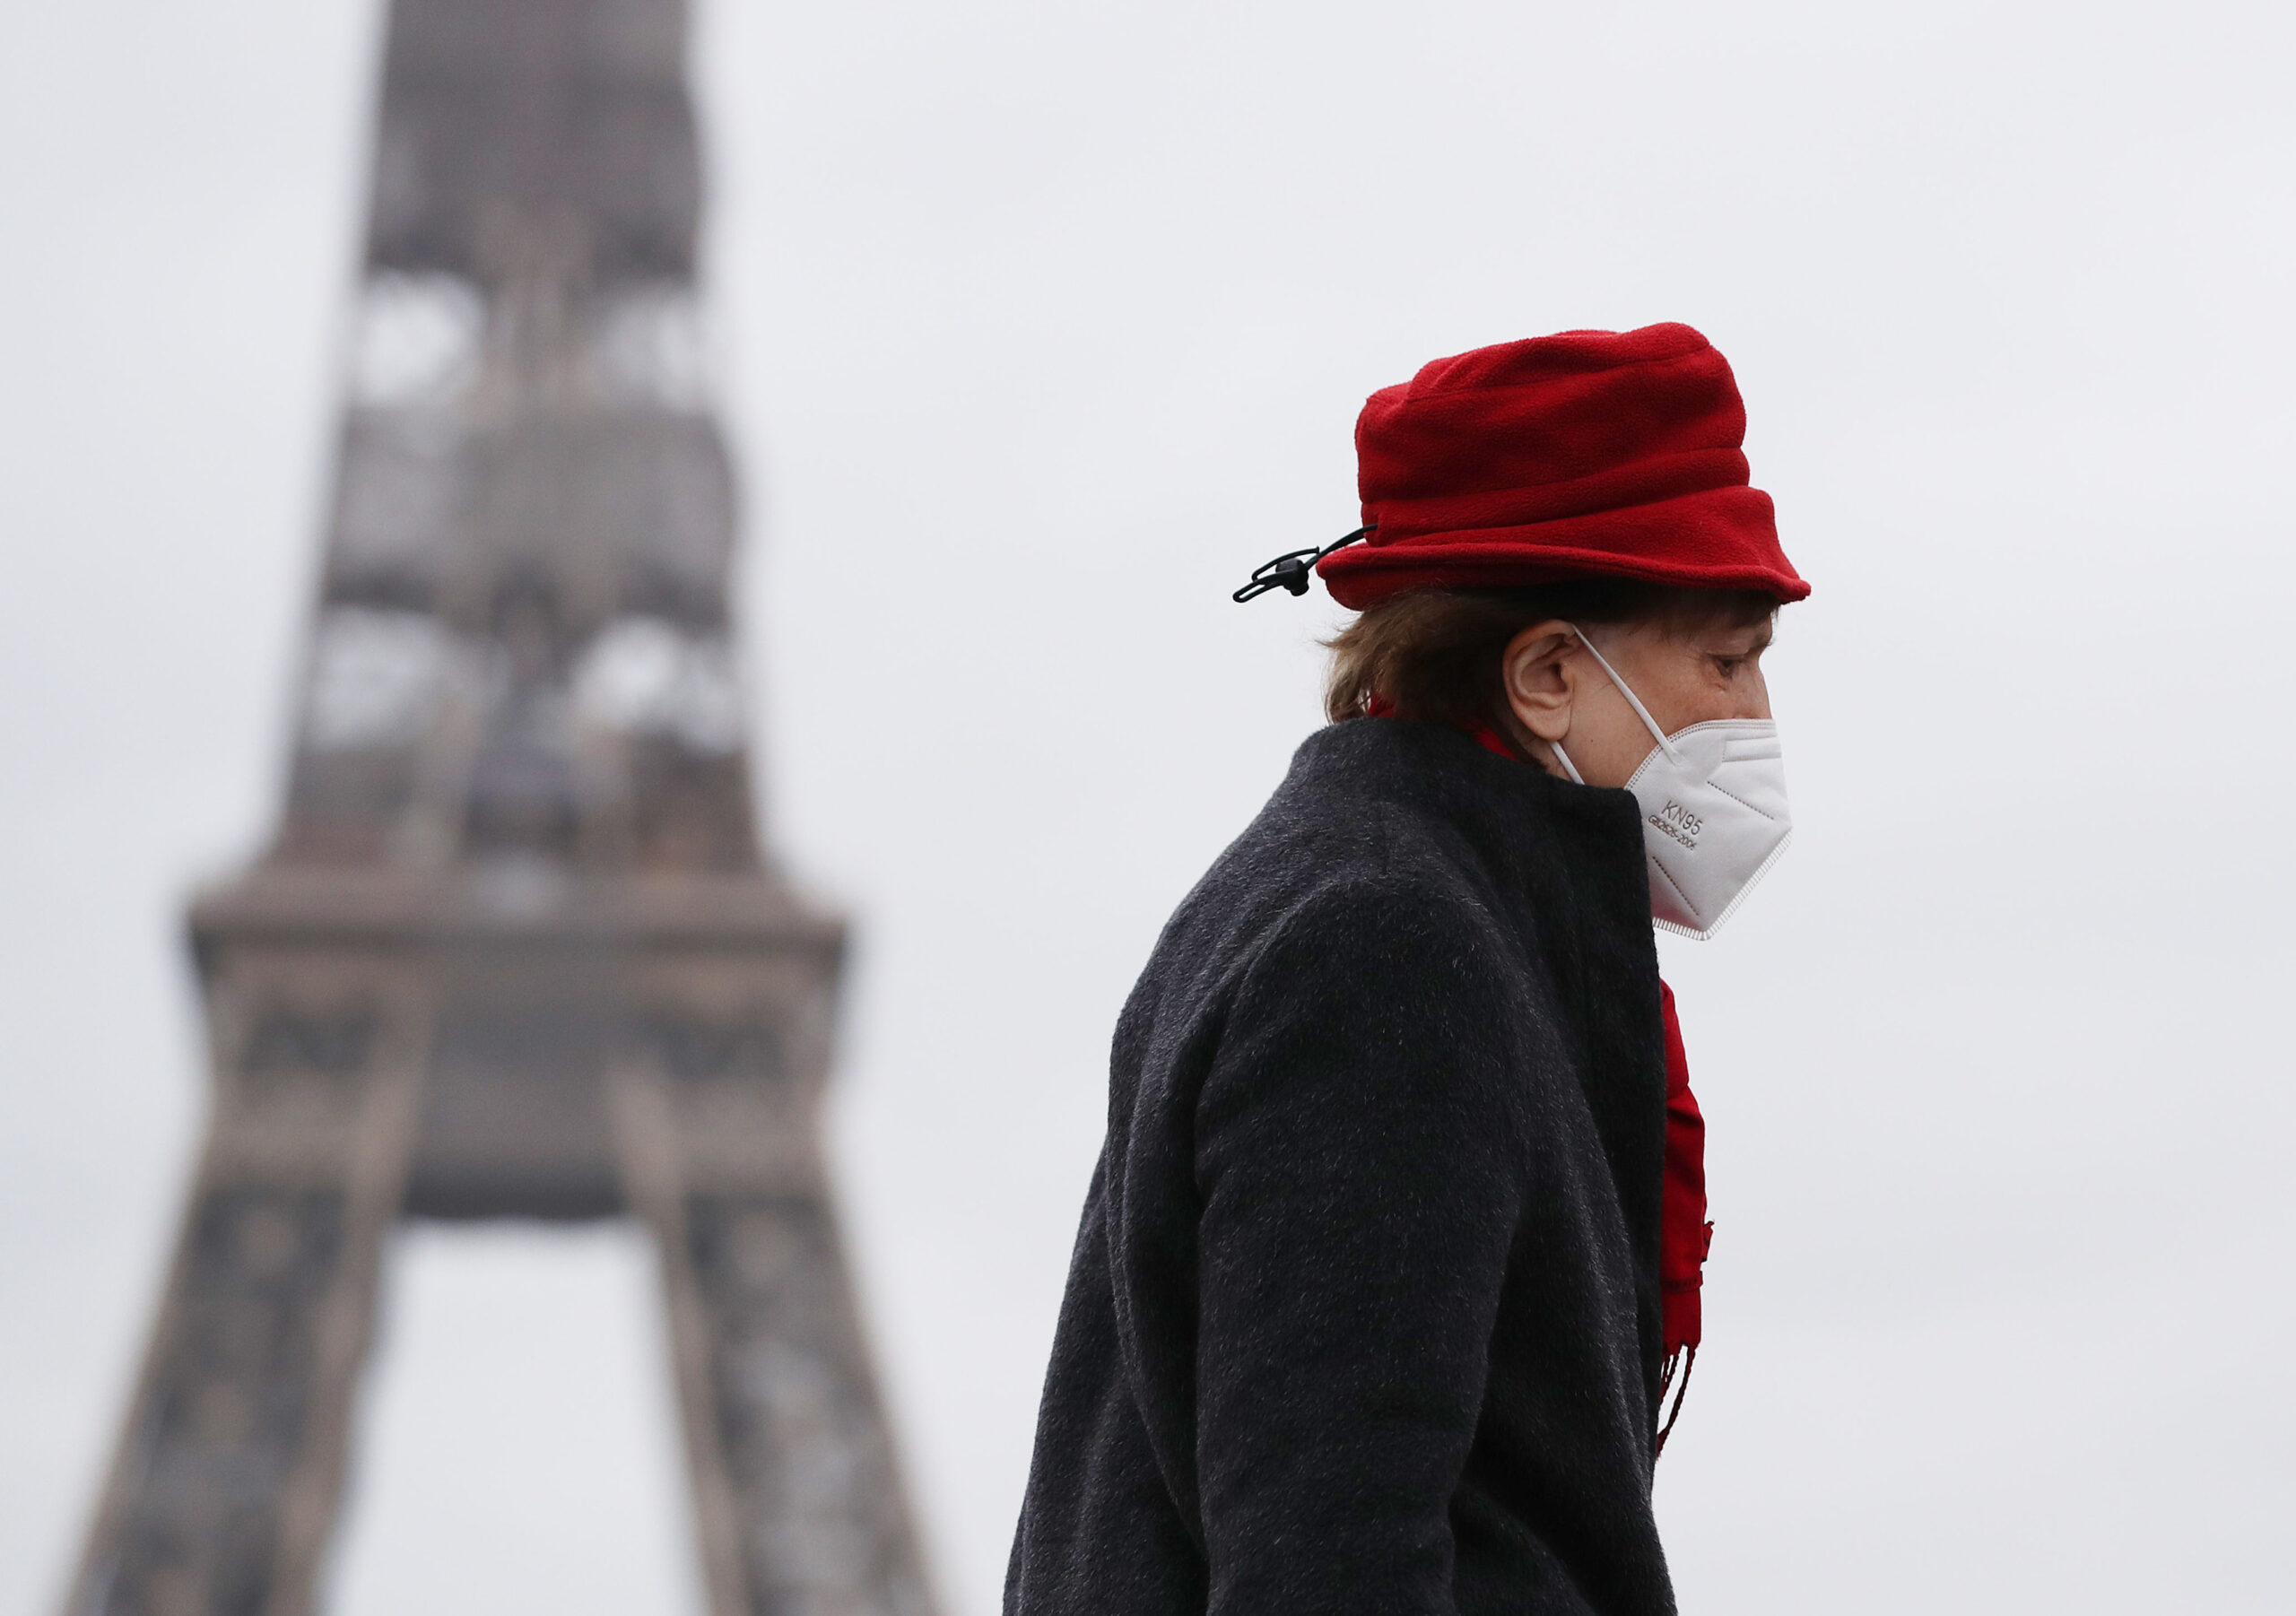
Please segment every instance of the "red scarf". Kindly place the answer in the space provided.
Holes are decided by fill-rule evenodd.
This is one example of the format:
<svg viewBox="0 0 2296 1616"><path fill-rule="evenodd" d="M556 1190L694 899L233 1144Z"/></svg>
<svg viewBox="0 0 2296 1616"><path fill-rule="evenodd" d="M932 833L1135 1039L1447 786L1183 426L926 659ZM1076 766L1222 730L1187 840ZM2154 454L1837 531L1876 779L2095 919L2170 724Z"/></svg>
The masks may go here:
<svg viewBox="0 0 2296 1616"><path fill-rule="evenodd" d="M1712 1225L1708 1220L1703 1159L1705 1129L1698 1101L1690 1089L1686 1053L1671 989L1661 981L1661 1005L1666 1069L1665 1149L1660 1213L1661 1322L1665 1357L1659 1395L1662 1408L1669 1390L1674 1393L1674 1407L1657 1435L1655 1450L1661 1451L1679 1415L1700 1338L1702 1268L1711 1243ZM1473 725L1467 732L1489 751L1512 760L1522 760L1496 732L1485 725Z"/></svg>
<svg viewBox="0 0 2296 1616"><path fill-rule="evenodd" d="M1700 1337L1702 1268L1710 1247L1713 1227L1708 1217L1703 1160L1705 1128L1699 1104L1689 1085L1686 1053L1671 988L1661 981L1661 1003L1666 1062L1665 1134L1660 1224L1660 1266L1663 1338L1666 1355L1661 1386L1661 1404L1681 1372L1673 1411L1658 1432L1654 1451L1661 1451L1681 1409Z"/></svg>

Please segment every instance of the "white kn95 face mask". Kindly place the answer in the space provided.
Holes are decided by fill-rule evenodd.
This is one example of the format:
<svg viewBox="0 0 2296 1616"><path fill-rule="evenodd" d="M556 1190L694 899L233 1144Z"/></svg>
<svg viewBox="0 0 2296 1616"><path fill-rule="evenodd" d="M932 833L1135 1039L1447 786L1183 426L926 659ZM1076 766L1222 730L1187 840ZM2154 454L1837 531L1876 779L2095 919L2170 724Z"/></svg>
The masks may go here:
<svg viewBox="0 0 2296 1616"><path fill-rule="evenodd" d="M1792 836L1779 741L1774 721L1736 718L1694 724L1669 736L1661 732L1642 703L1583 633L1571 630L1647 726L1657 744L1627 783L1640 809L1654 919L1660 927L1697 940L1709 938L1784 852ZM1552 749L1571 781L1585 783L1560 744Z"/></svg>

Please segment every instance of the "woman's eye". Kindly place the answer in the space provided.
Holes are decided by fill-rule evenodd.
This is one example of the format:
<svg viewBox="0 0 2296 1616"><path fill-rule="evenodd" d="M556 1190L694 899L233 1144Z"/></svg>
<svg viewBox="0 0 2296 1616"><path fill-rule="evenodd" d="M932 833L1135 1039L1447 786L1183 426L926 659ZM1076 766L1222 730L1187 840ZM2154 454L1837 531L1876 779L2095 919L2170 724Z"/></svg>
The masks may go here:
<svg viewBox="0 0 2296 1616"><path fill-rule="evenodd" d="M1744 665L1745 659L1742 657L1717 657L1713 659L1718 669L1726 678L1734 678Z"/></svg>

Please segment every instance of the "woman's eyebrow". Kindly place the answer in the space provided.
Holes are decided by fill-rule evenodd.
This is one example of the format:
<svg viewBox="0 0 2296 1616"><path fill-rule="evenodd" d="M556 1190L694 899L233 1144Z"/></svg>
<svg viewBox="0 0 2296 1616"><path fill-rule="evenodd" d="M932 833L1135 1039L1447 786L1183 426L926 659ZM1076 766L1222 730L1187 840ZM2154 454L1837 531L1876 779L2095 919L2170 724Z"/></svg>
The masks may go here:
<svg viewBox="0 0 2296 1616"><path fill-rule="evenodd" d="M1767 650L1772 643L1773 634L1768 628L1762 628L1755 632L1752 639L1743 642L1737 641L1736 635L1746 630L1732 630L1726 638L1706 641L1706 654L1721 658L1737 658L1755 656Z"/></svg>

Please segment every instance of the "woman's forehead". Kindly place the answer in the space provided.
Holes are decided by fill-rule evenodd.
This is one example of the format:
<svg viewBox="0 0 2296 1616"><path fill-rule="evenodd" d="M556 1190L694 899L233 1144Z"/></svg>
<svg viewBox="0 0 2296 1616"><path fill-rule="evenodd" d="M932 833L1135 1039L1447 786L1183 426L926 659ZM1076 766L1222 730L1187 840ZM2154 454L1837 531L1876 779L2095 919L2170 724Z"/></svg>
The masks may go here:
<svg viewBox="0 0 2296 1616"><path fill-rule="evenodd" d="M1738 654L1750 654L1769 647L1775 637L1775 614L1748 621L1734 621L1726 616L1664 621L1648 626L1657 631L1657 637L1690 649L1703 650L1723 647Z"/></svg>

